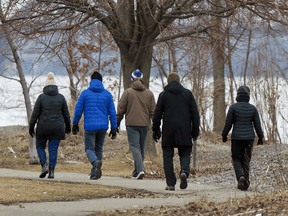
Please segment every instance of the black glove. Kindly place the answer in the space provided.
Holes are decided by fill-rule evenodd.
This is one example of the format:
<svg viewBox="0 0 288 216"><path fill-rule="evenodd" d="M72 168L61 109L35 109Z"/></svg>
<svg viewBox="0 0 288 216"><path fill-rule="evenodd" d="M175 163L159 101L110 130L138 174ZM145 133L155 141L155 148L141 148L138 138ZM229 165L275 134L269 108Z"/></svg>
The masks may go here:
<svg viewBox="0 0 288 216"><path fill-rule="evenodd" d="M257 144L258 145L263 145L263 138L259 138Z"/></svg>
<svg viewBox="0 0 288 216"><path fill-rule="evenodd" d="M199 136L195 136L197 137L192 137L193 141L196 141L197 140Z"/></svg>
<svg viewBox="0 0 288 216"><path fill-rule="evenodd" d="M111 139L114 140L117 136L117 129L111 129L110 133L109 134L109 138L111 135Z"/></svg>
<svg viewBox="0 0 288 216"><path fill-rule="evenodd" d="M227 142L227 136L222 136L222 142L225 142L223 143Z"/></svg>
<svg viewBox="0 0 288 216"><path fill-rule="evenodd" d="M159 142L158 141L161 137L161 133L162 135L161 130L157 130L159 131L154 131L153 134L153 139L155 142Z"/></svg>
<svg viewBox="0 0 288 216"><path fill-rule="evenodd" d="M72 131L73 135L75 135L79 132L79 128L78 124L73 124Z"/></svg>
<svg viewBox="0 0 288 216"><path fill-rule="evenodd" d="M71 133L71 126L70 125L66 125L65 130L66 135L67 134Z"/></svg>
<svg viewBox="0 0 288 216"><path fill-rule="evenodd" d="M117 121L117 125L116 132L119 133L120 126L120 122Z"/></svg>
<svg viewBox="0 0 288 216"><path fill-rule="evenodd" d="M32 138L33 138L33 137L35 134L34 127L30 127L29 129L29 133Z"/></svg>

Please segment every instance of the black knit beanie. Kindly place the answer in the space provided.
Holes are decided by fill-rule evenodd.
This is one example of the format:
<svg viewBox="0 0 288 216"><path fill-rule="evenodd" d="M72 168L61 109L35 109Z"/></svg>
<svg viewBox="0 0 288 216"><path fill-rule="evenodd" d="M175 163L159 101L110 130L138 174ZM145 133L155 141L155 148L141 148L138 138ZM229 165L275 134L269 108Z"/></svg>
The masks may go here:
<svg viewBox="0 0 288 216"><path fill-rule="evenodd" d="M102 83L102 75L97 71L95 71L91 76L91 80L96 79L100 80Z"/></svg>

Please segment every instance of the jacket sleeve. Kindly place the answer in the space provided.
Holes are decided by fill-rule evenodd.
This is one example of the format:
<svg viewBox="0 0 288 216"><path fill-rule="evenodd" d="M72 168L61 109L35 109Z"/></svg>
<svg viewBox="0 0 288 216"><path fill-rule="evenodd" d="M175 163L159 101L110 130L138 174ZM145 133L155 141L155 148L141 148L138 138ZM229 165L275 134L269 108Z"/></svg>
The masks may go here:
<svg viewBox="0 0 288 216"><path fill-rule="evenodd" d="M118 103L117 110L117 123L120 124L120 123L123 118L123 117L127 110L128 100L128 92L129 91L125 90L122 95Z"/></svg>
<svg viewBox="0 0 288 216"><path fill-rule="evenodd" d="M79 121L82 115L84 109L85 103L85 91L83 91L80 96L75 107L74 117L73 120L73 124L78 124Z"/></svg>
<svg viewBox="0 0 288 216"><path fill-rule="evenodd" d="M255 108L256 110L253 121L254 127L256 131L258 138L262 139L264 136L261 125L261 123L258 111L256 107Z"/></svg>
<svg viewBox="0 0 288 216"><path fill-rule="evenodd" d="M115 108L113 98L110 92L109 94L109 98L108 113L110 121L111 127L111 129L116 129L117 127L117 120Z"/></svg>
<svg viewBox="0 0 288 216"><path fill-rule="evenodd" d="M161 120L163 117L163 113L164 109L163 104L163 98L164 92L163 92L159 95L158 99L154 113L153 122L152 128L153 132L158 132L160 130Z"/></svg>
<svg viewBox="0 0 288 216"><path fill-rule="evenodd" d="M64 118L65 124L66 129L71 129L71 122L70 115L67 103L65 98L63 95L64 104L63 102L62 113Z"/></svg>
<svg viewBox="0 0 288 216"><path fill-rule="evenodd" d="M191 100L190 111L191 115L192 129L191 134L193 138L199 136L200 119L200 118L196 102L194 97L192 93L191 91L191 98L190 102Z"/></svg>
<svg viewBox="0 0 288 216"><path fill-rule="evenodd" d="M234 116L234 112L232 107L230 105L229 111L228 109L228 113L227 115L225 124L224 128L222 132L222 136L225 137L227 136L232 127Z"/></svg>
<svg viewBox="0 0 288 216"><path fill-rule="evenodd" d="M153 119L154 115L155 107L156 106L155 101L154 95L151 91L150 109L150 113L149 114L151 119Z"/></svg>
<svg viewBox="0 0 288 216"><path fill-rule="evenodd" d="M33 127L33 129L37 121L40 116L41 112L41 94L37 99L33 110L29 125L29 127Z"/></svg>

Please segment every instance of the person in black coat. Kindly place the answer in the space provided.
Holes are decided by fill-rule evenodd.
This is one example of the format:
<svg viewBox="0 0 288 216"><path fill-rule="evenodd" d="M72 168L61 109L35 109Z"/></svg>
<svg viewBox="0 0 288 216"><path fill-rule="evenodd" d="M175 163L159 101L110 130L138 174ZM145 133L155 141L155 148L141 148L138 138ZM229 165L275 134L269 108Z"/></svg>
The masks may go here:
<svg viewBox="0 0 288 216"><path fill-rule="evenodd" d="M162 128L163 134L162 139L163 161L167 185L165 189L168 190L175 190L176 179L173 166L174 148L178 148L178 152L180 157L180 164L181 168L180 175L181 182L179 187L184 190L187 186L187 181L190 171L190 157L192 150L192 137L195 142L199 135L199 131L200 117L194 97L191 91L183 87L180 83L180 79L177 73L170 73L167 78L168 84L160 94L159 96L154 114L153 123L153 139L157 142L161 136L161 129L160 131L161 120L163 117L163 124Z"/></svg>
<svg viewBox="0 0 288 216"><path fill-rule="evenodd" d="M36 137L36 147L41 166L42 166L42 171L39 177L41 178L45 178L48 172L49 172L48 178L54 178L54 172L57 161L58 148L60 141L65 139L65 133L71 133L70 116L68 108L67 103L63 95L58 92L58 88L55 81L54 77L54 73L50 72L49 71L43 92L37 99L33 111L30 121L29 126L29 133L32 138L35 134L34 127L37 122ZM49 171L47 165L46 153L45 152L47 141L49 141L48 145L49 157Z"/></svg>
<svg viewBox="0 0 288 216"><path fill-rule="evenodd" d="M233 164L236 176L238 183L238 189L243 190L247 190L250 184L249 175L249 170L254 139L255 137L254 127L259 138L257 144L258 145L263 145L263 139L264 137L259 116L258 111L256 107L249 103L250 97L250 91L249 87L245 86L240 86L237 92L236 103L230 106L227 116L226 121L224 128L222 132L222 138L223 142L227 142L227 136L233 125L233 129L231 139L232 143L231 148Z"/></svg>

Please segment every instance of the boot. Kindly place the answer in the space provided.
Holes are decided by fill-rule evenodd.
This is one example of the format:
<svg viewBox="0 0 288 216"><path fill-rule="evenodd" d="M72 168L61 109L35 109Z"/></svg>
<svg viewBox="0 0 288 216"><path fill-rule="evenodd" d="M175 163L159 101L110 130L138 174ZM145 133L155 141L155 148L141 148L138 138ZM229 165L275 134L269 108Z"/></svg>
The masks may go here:
<svg viewBox="0 0 288 216"><path fill-rule="evenodd" d="M102 168L102 161L98 161L98 164L96 174L96 179L100 179L102 175L101 166Z"/></svg>
<svg viewBox="0 0 288 216"><path fill-rule="evenodd" d="M48 178L54 178L54 169L56 168L52 167L49 167L49 173Z"/></svg>
<svg viewBox="0 0 288 216"><path fill-rule="evenodd" d="M97 172L98 165L98 161L94 161L92 164L93 168L91 170L90 180L97 180L96 174Z"/></svg>
<svg viewBox="0 0 288 216"><path fill-rule="evenodd" d="M42 168L42 171L40 175L39 174L39 178L45 178L48 172L48 167L46 162L43 164L41 164Z"/></svg>

